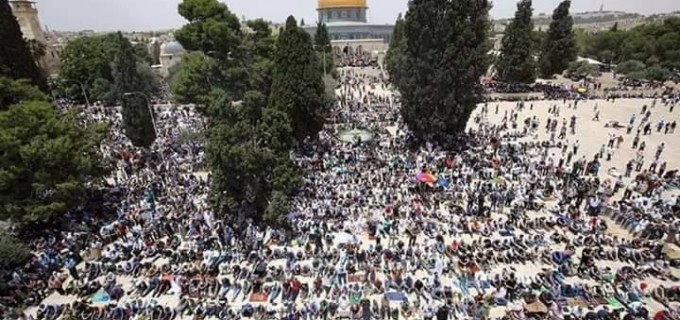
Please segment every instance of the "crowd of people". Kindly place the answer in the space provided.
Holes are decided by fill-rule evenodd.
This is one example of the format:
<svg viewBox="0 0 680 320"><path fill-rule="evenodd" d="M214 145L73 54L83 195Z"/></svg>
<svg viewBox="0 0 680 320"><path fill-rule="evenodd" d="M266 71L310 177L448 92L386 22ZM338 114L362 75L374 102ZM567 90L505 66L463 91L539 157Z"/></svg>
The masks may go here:
<svg viewBox="0 0 680 320"><path fill-rule="evenodd" d="M675 168L658 167L664 162L663 146L656 154L657 167L636 169L634 176L610 170L611 179L604 179L597 169L620 148L628 148L615 137L597 154L585 154L578 142L579 122L560 117L560 110L581 107L587 102L556 99L546 122L536 117L519 118L535 107L529 103L518 103L497 123L488 117L501 111L491 103L480 107L468 134L417 144L399 118L399 99L376 68L339 68L338 102L318 140L297 150L293 156L307 176L287 219L291 229L281 230L246 221L238 224L213 212L207 200L210 185L202 140L186 139L204 124L194 107L156 104L158 138L149 153L133 148L121 130L121 109L97 106L82 109L83 123L107 122L113 133L101 151L117 163L115 173L84 207L72 209L70 231L56 231L36 237L30 246L35 256L6 280L8 294L0 298L2 315L13 319L288 319L522 319L555 317L565 319L674 319L680 290L669 285L678 280L671 270L680 263L666 252L665 240L677 242L679 202L668 195L667 188L678 183ZM370 139L339 140L345 130L371 131ZM631 122L640 137L649 121L646 111ZM652 112L666 112L678 99L669 97ZM612 235L613 222L628 230L631 235ZM550 139L535 139L541 129L549 133ZM648 303L652 299L663 307L659 310ZM637 135L633 129L625 137Z"/></svg>

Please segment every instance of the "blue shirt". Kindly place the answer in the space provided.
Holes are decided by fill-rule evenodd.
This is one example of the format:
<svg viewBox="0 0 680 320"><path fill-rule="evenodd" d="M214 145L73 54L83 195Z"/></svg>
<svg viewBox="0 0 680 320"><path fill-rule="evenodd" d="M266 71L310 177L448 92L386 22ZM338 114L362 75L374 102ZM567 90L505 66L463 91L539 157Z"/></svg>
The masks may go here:
<svg viewBox="0 0 680 320"><path fill-rule="evenodd" d="M72 269L75 268L76 264L75 260L72 258L68 258L65 263L65 267L68 269Z"/></svg>

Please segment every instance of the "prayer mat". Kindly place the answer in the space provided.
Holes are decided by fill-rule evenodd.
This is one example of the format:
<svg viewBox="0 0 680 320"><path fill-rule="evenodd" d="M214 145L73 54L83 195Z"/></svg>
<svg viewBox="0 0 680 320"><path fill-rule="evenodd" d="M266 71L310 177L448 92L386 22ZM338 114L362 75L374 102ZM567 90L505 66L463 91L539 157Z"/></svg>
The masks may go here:
<svg viewBox="0 0 680 320"><path fill-rule="evenodd" d="M361 273L358 273L354 274L349 274L348 277L348 282L364 282L365 280L365 274Z"/></svg>
<svg viewBox="0 0 680 320"><path fill-rule="evenodd" d="M250 302L267 302L268 299L268 295L264 293L252 293L250 297Z"/></svg>

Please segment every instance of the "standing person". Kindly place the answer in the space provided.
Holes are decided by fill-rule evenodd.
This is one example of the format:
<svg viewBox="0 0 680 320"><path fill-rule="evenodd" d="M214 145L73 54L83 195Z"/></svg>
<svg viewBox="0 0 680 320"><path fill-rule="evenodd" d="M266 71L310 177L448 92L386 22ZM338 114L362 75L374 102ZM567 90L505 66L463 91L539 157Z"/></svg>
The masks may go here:
<svg viewBox="0 0 680 320"><path fill-rule="evenodd" d="M631 197L633 192L637 187L637 183L636 181L632 181L628 186L625 191L623 196L623 200L627 200Z"/></svg>
<svg viewBox="0 0 680 320"><path fill-rule="evenodd" d="M578 154L579 144L579 140L576 140L576 141L573 146L573 154L576 155Z"/></svg>
<svg viewBox="0 0 680 320"><path fill-rule="evenodd" d="M648 171L652 172L652 173L656 171L657 166L659 165L659 161L657 157L655 160L653 160L650 166Z"/></svg>
<svg viewBox="0 0 680 320"><path fill-rule="evenodd" d="M664 172L665 173L667 166L667 162L663 162L660 166L658 174L659 177L663 177Z"/></svg>
<svg viewBox="0 0 680 320"><path fill-rule="evenodd" d="M633 169L633 160L630 160L627 164L626 166L625 177L630 177Z"/></svg>
<svg viewBox="0 0 680 320"><path fill-rule="evenodd" d="M637 172L641 171L644 164L644 156L641 156L637 163L635 171Z"/></svg>
<svg viewBox="0 0 680 320"><path fill-rule="evenodd" d="M657 148L655 156L656 159L658 159L664 150L665 146L665 143L661 143Z"/></svg>
<svg viewBox="0 0 680 320"><path fill-rule="evenodd" d="M639 142L640 139L638 135L636 135L633 141L632 147L633 149L637 149Z"/></svg>

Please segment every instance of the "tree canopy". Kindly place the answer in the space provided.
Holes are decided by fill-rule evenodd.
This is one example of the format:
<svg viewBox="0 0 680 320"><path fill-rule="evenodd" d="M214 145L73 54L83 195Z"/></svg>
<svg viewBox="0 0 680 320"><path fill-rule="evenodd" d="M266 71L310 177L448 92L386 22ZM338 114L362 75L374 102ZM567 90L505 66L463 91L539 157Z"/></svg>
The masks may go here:
<svg viewBox="0 0 680 320"><path fill-rule="evenodd" d="M329 33L325 23L319 22L317 25L316 32L314 38L314 47L315 51L319 52L318 56L320 64L320 70L325 71L326 74L334 72L335 66L333 57L332 50L331 42Z"/></svg>
<svg viewBox="0 0 680 320"><path fill-rule="evenodd" d="M404 63L406 44L407 46L404 26L405 22L401 14L399 14L394 26L391 40L389 48L386 54L385 60L386 68L389 74L391 82L395 84L399 82L401 73L404 67Z"/></svg>
<svg viewBox="0 0 680 320"><path fill-rule="evenodd" d="M175 32L175 37L182 45L186 50L195 51L201 51L205 53L210 53L221 60L225 60L230 56L236 56L238 48L241 42L242 38L241 26L238 17L229 10L226 4L212 0L184 0L178 6L178 13L189 22Z"/></svg>
<svg viewBox="0 0 680 320"><path fill-rule="evenodd" d="M680 69L680 18L672 17L659 22L645 24L626 30L611 30L583 35L580 54L589 57L599 60L605 63L617 64L617 72L627 75L633 73L639 76L651 79L670 74L670 70ZM649 76L647 72L647 68L652 68Z"/></svg>
<svg viewBox="0 0 680 320"><path fill-rule="evenodd" d="M230 11L226 5L214 0L184 0L179 6L179 13L189 22L175 32L175 37L186 50L202 52L204 61L200 61L198 54L188 55L171 81L171 89L179 102L192 102L206 104L206 94L215 89L224 90L232 100L241 100L245 92L251 88L251 76L252 70L248 69L251 59L255 59L253 44L247 40L258 39L268 31L259 23L250 24L255 27L252 38L245 35L241 30L241 25L237 17ZM266 67L259 70L264 73L261 77L266 78ZM195 84L191 83L192 79L199 81Z"/></svg>
<svg viewBox="0 0 680 320"><path fill-rule="evenodd" d="M300 141L308 137L313 137L322 129L328 100L325 94L325 89L322 74L318 67L318 58L313 48L311 38L307 32L300 28L294 18L290 16L287 20L285 29L281 31L278 37L271 94L269 101L269 106L286 113L292 122L294 136Z"/></svg>
<svg viewBox="0 0 680 320"><path fill-rule="evenodd" d="M204 105L208 104L209 94L212 89L212 84L210 78L214 78L213 71L216 70L215 62L208 59L201 53L197 52L191 52L184 56L180 67L170 80L171 84L171 89L175 100L180 103L196 103Z"/></svg>
<svg viewBox="0 0 680 320"><path fill-rule="evenodd" d="M220 114L214 116L208 135L208 160L213 176L213 200L217 207L227 212L238 212L257 220L263 220L265 212L273 213L268 207L272 192L288 197L292 195L296 186L301 183L299 170L287 155L292 142L292 129L286 114L275 109L265 108L266 101L263 95L257 92L249 91L242 102L236 104L224 99L215 102L222 105L213 106L212 110L219 110ZM276 209L276 216L267 216L270 222L281 222L279 218L285 216L285 212L280 212Z"/></svg>
<svg viewBox="0 0 680 320"><path fill-rule="evenodd" d="M570 63L576 60L577 56L577 46L573 30L573 19L569 12L571 3L571 0L564 0L558 6L553 13L551 22L544 41L539 61L540 76L544 78L550 78L556 74L560 74L568 68Z"/></svg>
<svg viewBox="0 0 680 320"><path fill-rule="evenodd" d="M502 42L502 49L496 67L499 76L504 82L513 83L534 83L536 76L536 58L535 60L536 49L533 34L534 25L532 20L533 12L531 0L523 0L517 3L517 10L514 18L506 28Z"/></svg>
<svg viewBox="0 0 680 320"><path fill-rule="evenodd" d="M570 63L567 69L567 73L571 76L582 77L594 76L599 73L599 69L595 66L586 61L575 61Z"/></svg>
<svg viewBox="0 0 680 320"><path fill-rule="evenodd" d="M35 85L43 90L47 90L47 82L43 71L37 66L32 54L27 43L24 38L19 25L13 13L8 0L0 0L0 39L2 39L0 47L0 75L14 79L28 79Z"/></svg>
<svg viewBox="0 0 680 320"><path fill-rule="evenodd" d="M154 125L151 112L149 108L148 94L144 80L137 70L137 63L132 45L128 40L123 37L121 33L118 33L119 40L119 49L116 55L113 65L113 74L116 91L119 95L119 99L122 103L123 128L127 136L135 146L147 148L151 146L156 137Z"/></svg>
<svg viewBox="0 0 680 320"><path fill-rule="evenodd" d="M391 66L401 68L396 84L402 95L402 104L401 113L407 125L418 136L454 134L464 130L471 113L481 98L482 88L479 80L488 68L488 33L490 29L489 11L491 6L487 0L462 0L458 1L436 0L410 0L404 26L404 33L406 40L403 65Z"/></svg>
<svg viewBox="0 0 680 320"><path fill-rule="evenodd" d="M200 104L207 119L206 152L211 175L211 200L218 213L240 218L250 217L257 221L281 224L289 211L291 198L302 181L302 173L288 155L292 147L295 124L289 116L298 100L283 100L295 94L303 94L299 101L310 102L318 87L311 79L321 82L320 89L323 96L323 86L320 68L309 36L295 25L294 35L279 36L279 50L282 45L285 51L276 50L276 41L267 21L260 19L247 21L248 32L241 32L241 25L227 7L216 0L184 0L179 7L180 14L188 20L187 24L176 32L176 38L187 50L196 50L185 56L181 66L172 79L171 88L176 100L183 102ZM290 67L294 62L304 67L300 70ZM291 93L286 91L294 87L297 91ZM285 81L293 81L290 88ZM296 45L303 45L291 52ZM289 39L281 43L281 37ZM308 87L310 82L317 87ZM284 72L295 72L288 76ZM301 123L309 122L305 117Z"/></svg>
<svg viewBox="0 0 680 320"><path fill-rule="evenodd" d="M30 256L30 250L27 245L5 231L0 229L0 258L0 270L8 270L11 268L22 266ZM0 290L6 289L0 285Z"/></svg>
<svg viewBox="0 0 680 320"><path fill-rule="evenodd" d="M42 222L47 221L64 213L78 203L86 184L103 176L107 171L99 153L99 145L105 136L106 128L100 125L95 125L85 128L79 126L75 114L60 115L45 99L44 95L35 95L37 88L18 88L17 92L30 93L17 104L1 107L0 115L0 156L0 219L10 219L17 222ZM17 82L14 86L27 86L22 82ZM7 79L0 79L0 83L7 83Z"/></svg>
<svg viewBox="0 0 680 320"><path fill-rule="evenodd" d="M4 110L10 106L16 104L26 101L48 101L48 97L37 87L30 85L30 80L26 79L16 80L4 77L0 77L0 111Z"/></svg>
<svg viewBox="0 0 680 320"><path fill-rule="evenodd" d="M81 83L91 100L101 100L107 103L112 103L118 101L119 95L114 84L113 63L120 49L122 37L115 33L77 38L68 42L61 55L61 64L59 78L56 82L59 88L67 97L77 100L84 100L80 85ZM138 72L146 75L146 83L150 88L147 92L155 92L158 88L158 79L151 71L149 67L151 58L144 46L136 45L133 50Z"/></svg>

